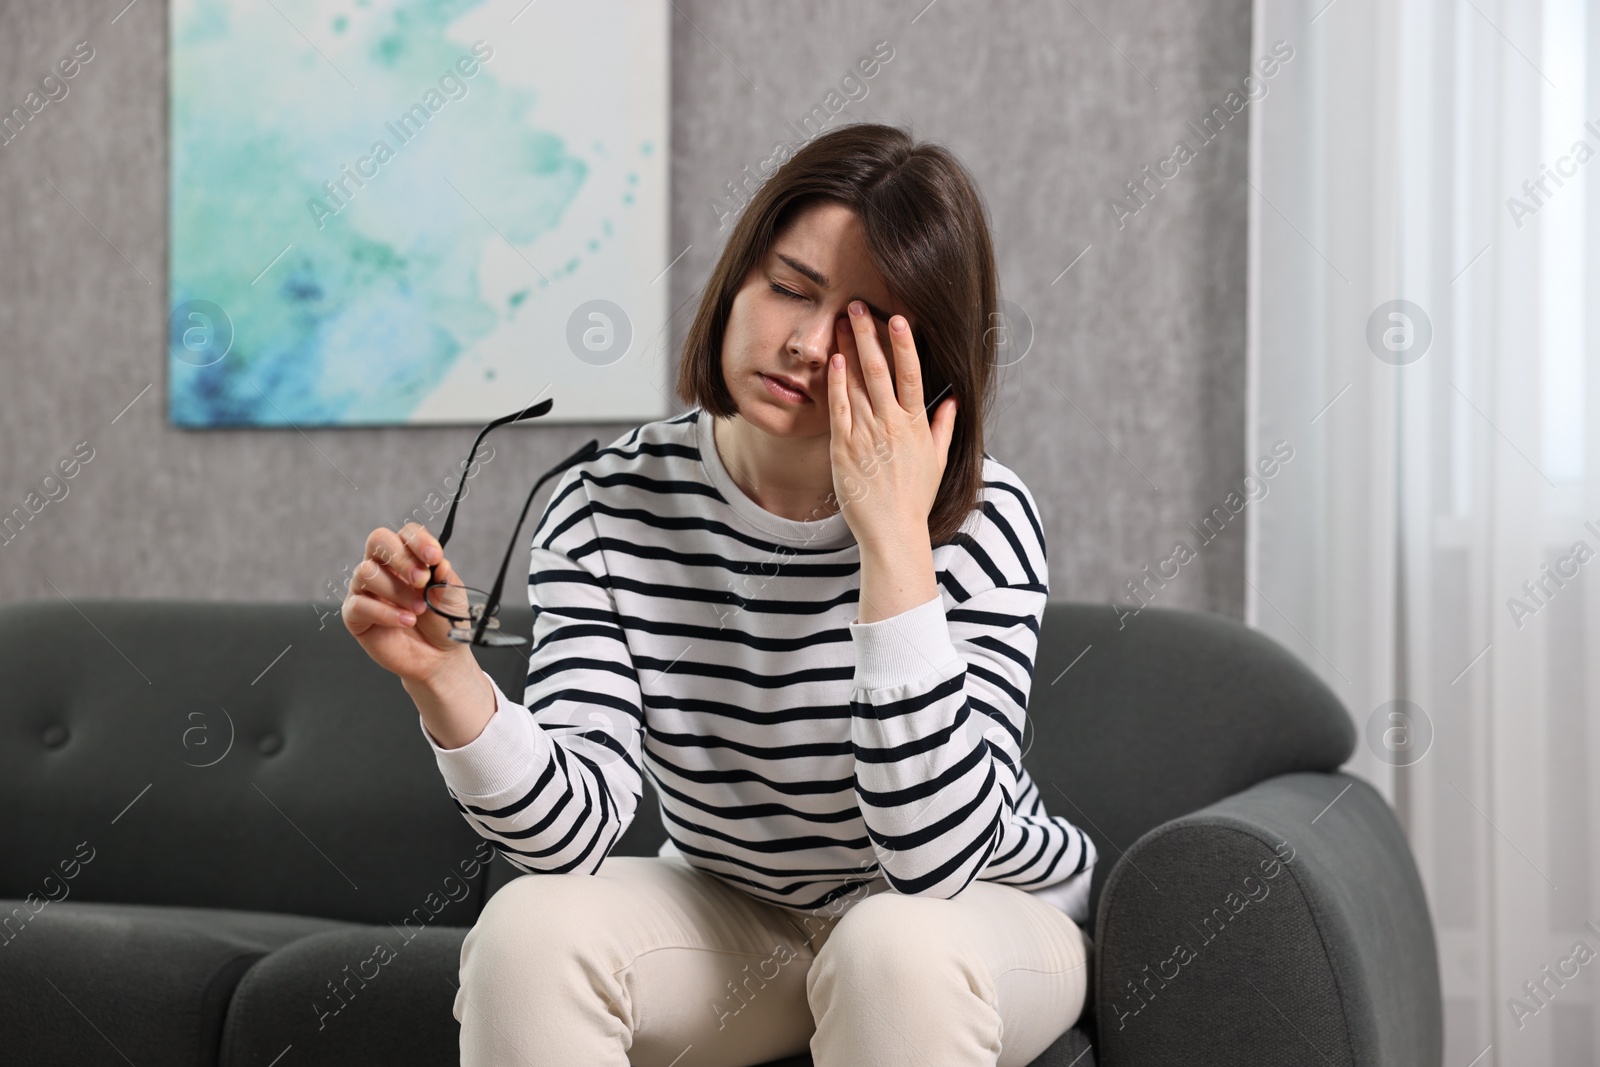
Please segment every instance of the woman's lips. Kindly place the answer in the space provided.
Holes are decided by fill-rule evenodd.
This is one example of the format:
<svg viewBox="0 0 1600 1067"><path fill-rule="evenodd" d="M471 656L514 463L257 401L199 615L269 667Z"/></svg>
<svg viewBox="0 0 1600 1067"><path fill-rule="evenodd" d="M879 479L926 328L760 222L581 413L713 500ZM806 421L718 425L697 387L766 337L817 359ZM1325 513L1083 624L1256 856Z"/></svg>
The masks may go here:
<svg viewBox="0 0 1600 1067"><path fill-rule="evenodd" d="M785 380L764 374L759 374L770 392L775 396L793 403L803 403L809 401L809 396L801 389L792 385Z"/></svg>

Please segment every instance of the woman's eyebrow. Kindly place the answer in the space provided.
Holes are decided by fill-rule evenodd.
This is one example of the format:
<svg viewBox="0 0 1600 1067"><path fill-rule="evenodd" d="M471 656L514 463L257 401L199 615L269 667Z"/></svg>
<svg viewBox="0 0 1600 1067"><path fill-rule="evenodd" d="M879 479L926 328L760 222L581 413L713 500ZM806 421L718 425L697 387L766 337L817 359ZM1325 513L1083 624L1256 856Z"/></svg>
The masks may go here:
<svg viewBox="0 0 1600 1067"><path fill-rule="evenodd" d="M780 252L775 254L781 261L819 286L824 289L830 288L831 284L829 279L819 271L809 265ZM880 319L887 325L889 318L889 314L871 303L863 299L863 303L874 317Z"/></svg>

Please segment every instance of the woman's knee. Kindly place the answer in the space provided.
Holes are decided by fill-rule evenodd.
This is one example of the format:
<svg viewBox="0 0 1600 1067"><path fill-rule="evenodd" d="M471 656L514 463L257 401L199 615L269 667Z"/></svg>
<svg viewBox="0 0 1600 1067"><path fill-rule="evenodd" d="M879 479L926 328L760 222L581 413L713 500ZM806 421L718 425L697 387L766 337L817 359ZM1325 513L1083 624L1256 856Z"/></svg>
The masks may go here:
<svg viewBox="0 0 1600 1067"><path fill-rule="evenodd" d="M962 952L949 916L949 901L887 892L864 899L841 917L822 946L807 976L807 993L814 1011L837 991L848 997L866 989L927 990L955 981L968 988L976 980Z"/></svg>
<svg viewBox="0 0 1600 1067"><path fill-rule="evenodd" d="M462 944L461 981L504 983L533 981L542 973L563 981L572 967L580 967L605 954L607 924L602 919L608 887L593 875L570 873L527 873L505 884L488 901Z"/></svg>

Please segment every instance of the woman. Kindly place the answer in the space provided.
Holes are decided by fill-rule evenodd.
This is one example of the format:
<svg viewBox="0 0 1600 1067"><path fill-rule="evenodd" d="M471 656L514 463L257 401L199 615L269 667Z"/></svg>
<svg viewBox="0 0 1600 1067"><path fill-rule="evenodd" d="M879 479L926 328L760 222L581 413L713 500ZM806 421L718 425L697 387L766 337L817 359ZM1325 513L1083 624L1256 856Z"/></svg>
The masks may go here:
<svg viewBox="0 0 1600 1067"><path fill-rule="evenodd" d="M342 610L347 626L377 662L403 678L448 788L470 825L525 874L494 894L464 942L456 1004L463 1063L744 1067L811 1050L818 1066L1028 1064L1080 1016L1091 946L1082 931L1096 849L1076 826L1049 813L1022 764L1020 743L1048 577L1042 533L1028 488L983 448L982 408L992 400L997 282L984 208L967 172L944 150L891 127L859 123L816 137L758 190L725 246L686 341L677 392L694 410L639 427L562 473L534 533L529 592L536 616L524 705L509 700L417 594L428 579L461 582L424 527L373 531ZM606 856L633 817L648 767L670 839L657 857Z"/></svg>

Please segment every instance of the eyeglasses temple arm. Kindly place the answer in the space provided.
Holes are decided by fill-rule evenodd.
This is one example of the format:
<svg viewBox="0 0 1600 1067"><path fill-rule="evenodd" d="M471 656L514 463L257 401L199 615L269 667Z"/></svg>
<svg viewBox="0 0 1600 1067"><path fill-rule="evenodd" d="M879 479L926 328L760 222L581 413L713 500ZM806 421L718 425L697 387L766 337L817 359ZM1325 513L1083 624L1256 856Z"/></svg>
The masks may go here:
<svg viewBox="0 0 1600 1067"><path fill-rule="evenodd" d="M512 555L519 542L520 531L533 502L543 484L552 477L599 451L599 440L592 439L576 452L543 475L534 486L526 499L494 584L489 592L486 607L474 633L474 642L479 641L489 621L498 611L504 582Z"/></svg>
<svg viewBox="0 0 1600 1067"><path fill-rule="evenodd" d="M507 423L541 416L549 412L553 404L553 399L546 399L517 412L498 418L487 425L481 430L470 449L463 473L438 538L441 548L447 543L452 531L457 508L465 488L465 470L470 467L471 461L483 439L492 429Z"/></svg>

